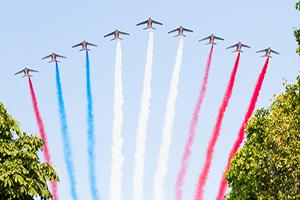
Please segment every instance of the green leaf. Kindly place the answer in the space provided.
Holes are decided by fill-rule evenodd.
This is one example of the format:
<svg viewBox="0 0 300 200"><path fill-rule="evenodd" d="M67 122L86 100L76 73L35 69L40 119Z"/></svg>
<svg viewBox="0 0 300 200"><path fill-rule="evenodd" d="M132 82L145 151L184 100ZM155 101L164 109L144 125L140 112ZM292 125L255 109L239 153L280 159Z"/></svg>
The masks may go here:
<svg viewBox="0 0 300 200"><path fill-rule="evenodd" d="M52 198L48 188L47 181L58 181L59 179L53 167L47 163L41 163L37 154L42 149L44 142L37 135L29 136L20 130L18 123L8 114L1 102L0 103L0 195L0 199L15 200L23 199L26 200L33 200L36 196L46 200Z"/></svg>

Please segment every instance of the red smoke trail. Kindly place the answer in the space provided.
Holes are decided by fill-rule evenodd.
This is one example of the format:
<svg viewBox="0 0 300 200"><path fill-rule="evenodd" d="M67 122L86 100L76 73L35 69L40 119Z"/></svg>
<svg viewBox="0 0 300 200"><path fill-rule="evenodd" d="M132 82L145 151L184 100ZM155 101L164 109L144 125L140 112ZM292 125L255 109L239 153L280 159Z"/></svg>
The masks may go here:
<svg viewBox="0 0 300 200"><path fill-rule="evenodd" d="M209 73L211 64L213 49L213 45L212 45L209 53L206 66L201 88L198 98L196 106L194 110L192 121L191 121L189 133L188 140L185 146L184 151L184 152L181 163L181 167L177 177L176 188L176 198L177 200L181 200L182 198L182 187L184 183L184 178L185 178L188 165L191 153L192 146L193 144L197 126L199 118L199 113L201 109L207 86L208 78Z"/></svg>
<svg viewBox="0 0 300 200"><path fill-rule="evenodd" d="M236 140L231 150L229 155L227 164L226 169L223 174L222 179L220 183L219 191L218 193L217 200L221 200L225 198L224 197L226 190L227 186L227 182L225 178L225 174L226 172L230 167L230 161L239 148L243 141L244 137L244 130L246 125L254 110L263 82L268 66L269 62L269 58L267 58L267 59L258 78L252 97L247 111L242 124L239 130L237 139Z"/></svg>
<svg viewBox="0 0 300 200"><path fill-rule="evenodd" d="M221 127L223 118L231 96L235 80L235 76L238 68L240 57L240 52L239 52L236 59L233 70L232 70L231 74L230 79L227 86L226 92L223 99L222 103L219 109L217 120L214 129L213 134L209 142L208 149L207 148L205 163L198 181L198 183L195 196L195 200L202 200L203 198L203 189L205 185L208 175L212 160L213 152L214 154L214 149L217 139L218 139Z"/></svg>
<svg viewBox="0 0 300 200"><path fill-rule="evenodd" d="M45 144L44 143L43 152L44 156L47 163L51 164L51 158L48 149L47 137L45 132L43 122L39 111L36 97L32 83L30 77L28 78L29 82L30 90L34 111L38 125L40 135ZM51 183L51 187L53 198L53 200L58 200L57 190L57 186L56 182L52 181Z"/></svg>

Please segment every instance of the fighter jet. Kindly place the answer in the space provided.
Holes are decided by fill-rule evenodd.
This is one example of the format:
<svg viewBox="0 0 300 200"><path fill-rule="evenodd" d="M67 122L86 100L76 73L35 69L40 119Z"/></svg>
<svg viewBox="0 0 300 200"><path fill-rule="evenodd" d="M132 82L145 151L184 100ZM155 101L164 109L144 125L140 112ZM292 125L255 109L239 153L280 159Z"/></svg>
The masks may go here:
<svg viewBox="0 0 300 200"><path fill-rule="evenodd" d="M67 58L65 56L59 55L55 53L53 53L47 56L42 58L42 60L49 58L51 58L51 61L50 59L49 63L53 62L57 62L55 63L59 62L61 62L56 59L59 58Z"/></svg>
<svg viewBox="0 0 300 200"><path fill-rule="evenodd" d="M193 32L193 30L191 30L187 29L182 26L181 26L178 28L168 32L168 34L178 31L178 34L173 37L176 37L181 36L186 37L186 35L184 35L184 31L191 32Z"/></svg>
<svg viewBox="0 0 300 200"><path fill-rule="evenodd" d="M215 39L218 40L225 40L223 38L215 36L216 35L212 34L209 36L199 40L199 42L206 40L210 40L209 41L206 45L210 44L215 45L216 45L215 40Z"/></svg>
<svg viewBox="0 0 300 200"><path fill-rule="evenodd" d="M163 25L163 24L157 21L155 21L150 18L147 19L147 20L137 24L136 26L141 26L139 25L147 24L147 27L144 28L144 30L149 29L154 29L155 30L155 28L153 26L153 24L162 25Z"/></svg>
<svg viewBox="0 0 300 200"><path fill-rule="evenodd" d="M269 47L266 49L265 49L255 52L258 53L265 52L265 55L261 56L264 57L273 58L269 55L272 53L276 53L275 54L279 55L279 53L273 50Z"/></svg>
<svg viewBox="0 0 300 200"><path fill-rule="evenodd" d="M17 75L21 73L25 73L24 74L22 77L22 78L27 77L31 77L33 76L28 73L31 72L39 72L36 70L30 69L26 67L24 69L20 71L15 73L15 75Z"/></svg>
<svg viewBox="0 0 300 200"><path fill-rule="evenodd" d="M116 30L104 36L105 37L112 36L113 34L114 38L112 40L111 38L111 42L113 40L122 40L122 38L120 38L120 35L129 35L129 33L119 31L117 28Z"/></svg>
<svg viewBox="0 0 300 200"><path fill-rule="evenodd" d="M73 46L71 47L73 48L81 46L81 49L78 51L82 51L85 50L90 51L90 49L88 49L89 44L91 46L97 47L97 45L90 43L84 40L84 41L80 43Z"/></svg>
<svg viewBox="0 0 300 200"><path fill-rule="evenodd" d="M242 47L251 48L250 46L243 44L240 42L239 42L235 44L226 48L227 49L234 48L235 46L236 50L234 51L232 52L243 52L241 49Z"/></svg>

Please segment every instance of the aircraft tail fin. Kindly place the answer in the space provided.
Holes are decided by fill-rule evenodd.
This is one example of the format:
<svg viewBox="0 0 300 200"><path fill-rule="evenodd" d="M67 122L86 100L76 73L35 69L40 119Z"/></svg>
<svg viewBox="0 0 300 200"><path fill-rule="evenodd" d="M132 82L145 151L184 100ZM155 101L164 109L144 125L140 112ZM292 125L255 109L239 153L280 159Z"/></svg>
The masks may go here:
<svg viewBox="0 0 300 200"><path fill-rule="evenodd" d="M83 49L83 48L79 50L80 52L85 50L90 51L90 49L86 48L88 49Z"/></svg>
<svg viewBox="0 0 300 200"><path fill-rule="evenodd" d="M156 30L156 28L152 27L145 27L143 30L151 29Z"/></svg>
<svg viewBox="0 0 300 200"><path fill-rule="evenodd" d="M265 57L272 58L272 56L270 55L263 55L260 57Z"/></svg>
<svg viewBox="0 0 300 200"><path fill-rule="evenodd" d="M212 45L216 45L216 43L214 41L213 43L209 42L205 44L207 45L211 44Z"/></svg>
<svg viewBox="0 0 300 200"><path fill-rule="evenodd" d="M111 41L118 40L123 40L123 38L115 38L111 39Z"/></svg>
<svg viewBox="0 0 300 200"><path fill-rule="evenodd" d="M52 60L48 62L50 63L55 62L55 63L59 63L61 61L56 60Z"/></svg>

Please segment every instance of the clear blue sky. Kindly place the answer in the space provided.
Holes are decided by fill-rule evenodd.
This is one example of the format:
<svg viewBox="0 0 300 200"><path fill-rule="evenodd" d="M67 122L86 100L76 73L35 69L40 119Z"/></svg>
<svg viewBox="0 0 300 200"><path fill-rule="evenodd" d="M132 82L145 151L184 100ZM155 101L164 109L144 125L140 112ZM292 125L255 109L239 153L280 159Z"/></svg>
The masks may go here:
<svg viewBox="0 0 300 200"><path fill-rule="evenodd" d="M215 48L207 93L203 106L194 147L184 189L184 198L188 200L192 199L199 174L203 164L205 151L215 122L218 108L221 102L235 56L226 47L240 40L253 47L242 54L232 98L224 119L223 125L205 192L205 199L213 199L216 195L220 178L225 165L228 153L235 138L245 112L256 80L264 61L254 51L271 46L282 54L271 60L256 108L270 105L270 100L275 94L283 91L281 81L283 77L293 83L299 71L299 58L295 53L296 43L292 34L293 26L299 25L299 13L294 10L294 1L280 1L262 0L242 1L238 0L218 1L214 0L206 1L160 1L156 0L150 1L125 0L121 1L61 1L57 0L47 1L20 1L12 0L1 2L0 22L2 27L0 32L1 44L0 54L2 62L0 83L1 87L0 99L26 132L37 134L38 130L32 107L27 80L12 75L25 66L40 70L40 74L34 75L33 81L49 141L49 148L55 168L60 176L59 191L60 199L70 200L69 183L64 162L55 85L55 66L40 59L53 51L69 57L60 63L60 69L66 109L74 157L74 161L80 199L90 199L88 183L87 165L85 70L85 55L70 47L84 39L99 45L90 54L92 86L94 101L98 187L103 200L109 199L109 181L111 153L112 116L114 77L115 43L103 38L103 35L117 28L131 34L122 41L123 53L124 117L123 135L124 139L124 200L131 200L134 148L141 94L148 34L134 25L149 17L165 23L163 27L158 28L154 35L153 91L146 152L146 164L145 191L147 200L152 200L152 187L154 172L156 168L167 95L177 47L179 41L165 33L181 24L196 31L185 38L183 62L180 79L170 159L167 178L165 185L167 199L174 199L174 186L189 125L201 82L209 48L197 40L213 32L225 38L225 42L220 42Z"/></svg>

